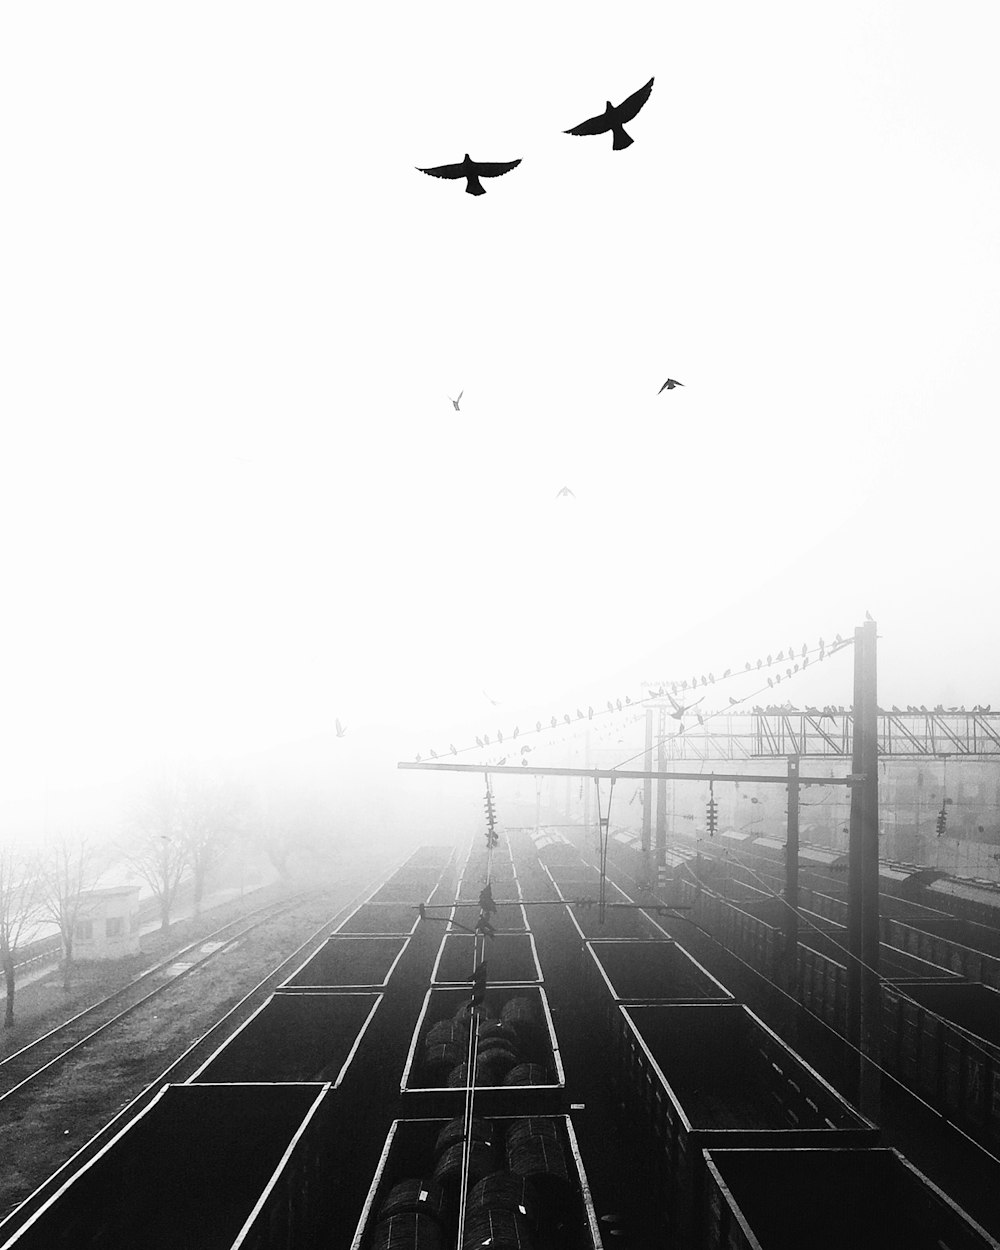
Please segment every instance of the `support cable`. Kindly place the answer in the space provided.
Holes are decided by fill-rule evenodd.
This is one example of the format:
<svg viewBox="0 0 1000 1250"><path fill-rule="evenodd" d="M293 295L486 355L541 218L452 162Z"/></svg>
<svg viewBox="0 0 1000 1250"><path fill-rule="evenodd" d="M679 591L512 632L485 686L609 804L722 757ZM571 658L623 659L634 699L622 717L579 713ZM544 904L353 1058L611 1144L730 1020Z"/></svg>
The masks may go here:
<svg viewBox="0 0 1000 1250"><path fill-rule="evenodd" d="M485 882L478 899L480 912L474 931L474 951L471 998L468 1004L469 1024L469 1041L467 1051L463 1117L462 1161L460 1175L457 1244L460 1248L463 1244L468 1194L470 1178L478 1055L480 1014L487 986L487 971L486 948L487 942L495 933L492 921L498 910L492 894L492 869L494 852L500 838L496 830L496 814L490 775L486 773L487 852Z"/></svg>

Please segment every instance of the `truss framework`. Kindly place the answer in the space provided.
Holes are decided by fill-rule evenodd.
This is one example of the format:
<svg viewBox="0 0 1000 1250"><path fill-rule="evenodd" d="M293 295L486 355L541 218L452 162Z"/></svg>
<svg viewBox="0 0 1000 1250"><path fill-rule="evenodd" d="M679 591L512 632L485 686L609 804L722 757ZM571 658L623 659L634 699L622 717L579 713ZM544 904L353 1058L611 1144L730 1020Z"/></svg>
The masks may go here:
<svg viewBox="0 0 1000 1250"><path fill-rule="evenodd" d="M853 715L851 711L817 712L792 710L724 717L724 727L716 729L700 728L667 737L665 744L668 760L696 759L700 761L783 758L793 755L816 758L851 759L853 747ZM878 712L878 758L890 759L958 757L971 759L1000 757L1000 712Z"/></svg>

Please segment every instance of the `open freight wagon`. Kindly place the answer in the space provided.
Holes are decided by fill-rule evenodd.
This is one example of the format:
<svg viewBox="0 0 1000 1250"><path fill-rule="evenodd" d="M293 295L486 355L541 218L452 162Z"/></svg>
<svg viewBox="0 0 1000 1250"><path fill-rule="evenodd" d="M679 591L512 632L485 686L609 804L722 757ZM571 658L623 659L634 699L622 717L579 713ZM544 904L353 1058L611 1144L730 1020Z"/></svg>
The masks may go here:
<svg viewBox="0 0 1000 1250"><path fill-rule="evenodd" d="M382 995L371 993L273 995L202 1064L187 1083L328 1082L337 1087L343 1079L382 1000Z"/></svg>
<svg viewBox="0 0 1000 1250"><path fill-rule="evenodd" d="M705 1151L706 1182L703 1208L704 1250L888 1250L1000 1250L1000 1244L897 1151L890 1149L712 1149Z"/></svg>
<svg viewBox="0 0 1000 1250"><path fill-rule="evenodd" d="M492 1245L534 1250L603 1250L599 1229L573 1125L567 1115L537 1117L477 1119L472 1120L469 1177L463 1250ZM350 1250L388 1250L395 1245L417 1246L422 1250L454 1250L457 1237L463 1120L417 1119L395 1121L390 1130Z"/></svg>
<svg viewBox="0 0 1000 1250"><path fill-rule="evenodd" d="M484 1114L539 1114L559 1110L565 1078L548 1000L541 985L492 985L487 991L480 1011L478 1053L475 1084L477 1104ZM401 1089L408 1104L413 1106L416 1114L459 1114L463 1104L468 1080L467 1065L470 1019L467 1009L470 997L469 988L432 987L425 996L402 1074Z"/></svg>
<svg viewBox="0 0 1000 1250"><path fill-rule="evenodd" d="M176 1250L185 1245L204 1250L263 1250L270 1247L314 1244L314 1230L323 1223L333 1193L324 1143L329 1132L329 1085L249 1085L166 1085L155 1099L90 1160L82 1165L3 1246L25 1250L79 1250L82 1246L107 1250Z"/></svg>
<svg viewBox="0 0 1000 1250"><path fill-rule="evenodd" d="M670 1234L691 1241L704 1178L701 1152L707 1148L730 1146L857 1146L874 1144L878 1130L744 1005L720 1001L701 1004L636 1004L619 1007L614 1070L621 1097L638 1134L642 1134L653 1202Z"/></svg>

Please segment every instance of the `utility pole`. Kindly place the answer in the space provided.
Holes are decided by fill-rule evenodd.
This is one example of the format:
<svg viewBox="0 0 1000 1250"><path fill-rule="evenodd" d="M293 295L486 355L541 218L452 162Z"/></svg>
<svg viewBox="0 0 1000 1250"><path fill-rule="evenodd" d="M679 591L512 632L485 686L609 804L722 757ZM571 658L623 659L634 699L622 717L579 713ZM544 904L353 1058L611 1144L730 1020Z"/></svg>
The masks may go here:
<svg viewBox="0 0 1000 1250"><path fill-rule="evenodd" d="M652 871L651 854L652 779L648 776L643 783L643 800L641 846L647 882L651 882L654 875ZM646 772L652 772L653 764L653 710L648 706L645 710L645 749L643 766Z"/></svg>
<svg viewBox="0 0 1000 1250"><path fill-rule="evenodd" d="M583 788L584 807L583 814L584 825L588 837L590 833L591 817L591 792L588 784L584 783ZM591 744L591 731L588 726L584 738L584 767L589 769L592 765Z"/></svg>
<svg viewBox="0 0 1000 1250"><path fill-rule="evenodd" d="M656 834L655 859L657 868L665 864L666 838L666 781L659 780L657 786L656 817ZM658 771L662 772L666 771L666 707L660 707L658 721Z"/></svg>
<svg viewBox="0 0 1000 1250"><path fill-rule="evenodd" d="M877 1114L879 1097L878 1064L879 1060L880 1000L878 973L879 951L878 854L879 850L878 797L876 624L872 620L855 629L855 664L852 772L863 779L860 785L852 787L849 843L847 940L849 955L847 973L848 1041L860 1050L859 1069L859 1101L863 1114Z"/></svg>
<svg viewBox="0 0 1000 1250"><path fill-rule="evenodd" d="M785 902L785 975L787 988L794 993L797 985L797 967L799 915L799 757L792 755L787 759L787 773L788 779Z"/></svg>

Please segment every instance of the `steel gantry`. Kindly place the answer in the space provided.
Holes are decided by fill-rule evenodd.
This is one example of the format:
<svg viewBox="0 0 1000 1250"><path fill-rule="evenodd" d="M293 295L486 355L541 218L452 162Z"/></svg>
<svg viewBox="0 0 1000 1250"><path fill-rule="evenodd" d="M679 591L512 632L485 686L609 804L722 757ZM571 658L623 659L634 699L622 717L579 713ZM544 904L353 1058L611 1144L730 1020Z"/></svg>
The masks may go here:
<svg viewBox="0 0 1000 1250"><path fill-rule="evenodd" d="M807 758L848 759L853 755L854 717L852 708L834 708L829 710L769 708L764 711L715 717L718 728L701 727L666 737L663 744L667 759L709 761L772 759L784 759L792 755ZM912 709L908 711L879 709L876 714L876 752L879 759L954 758L976 759L1000 758L1000 712L980 710L966 711ZM647 727L659 705L647 705Z"/></svg>

